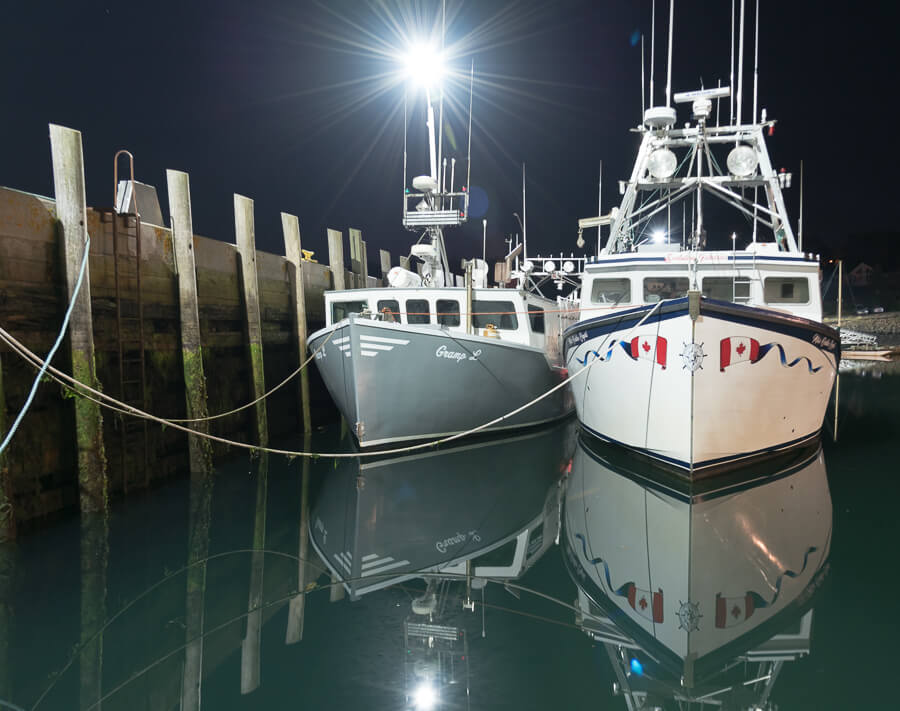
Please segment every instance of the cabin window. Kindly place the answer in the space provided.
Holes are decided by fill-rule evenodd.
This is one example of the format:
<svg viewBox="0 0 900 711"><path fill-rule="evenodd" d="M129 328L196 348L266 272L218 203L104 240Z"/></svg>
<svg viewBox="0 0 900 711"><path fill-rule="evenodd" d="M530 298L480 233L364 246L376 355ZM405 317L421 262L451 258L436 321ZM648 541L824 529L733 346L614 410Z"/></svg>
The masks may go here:
<svg viewBox="0 0 900 711"><path fill-rule="evenodd" d="M533 304L528 304L528 316L531 328L534 333L545 333L545 314L544 310Z"/></svg>
<svg viewBox="0 0 900 711"><path fill-rule="evenodd" d="M460 309L459 302L455 300L448 300L438 299L436 303L437 322L441 325L450 327L460 325Z"/></svg>
<svg viewBox="0 0 900 711"><path fill-rule="evenodd" d="M801 277L769 277L764 279L764 299L766 303L789 303L804 304L809 302L809 290L808 279Z"/></svg>
<svg viewBox="0 0 900 711"><path fill-rule="evenodd" d="M332 302L332 322L335 323L345 318L352 313L360 313L368 308L368 303L365 299L361 301L342 301Z"/></svg>
<svg viewBox="0 0 900 711"><path fill-rule="evenodd" d="M390 300L379 300L377 303L377 310L384 320L390 322L400 322L400 308L398 300L388 299Z"/></svg>
<svg viewBox="0 0 900 711"><path fill-rule="evenodd" d="M406 301L407 321L408 324L426 324L430 323L430 308L427 300L412 299Z"/></svg>
<svg viewBox="0 0 900 711"><path fill-rule="evenodd" d="M518 324L515 305L511 301L473 300L473 310L472 319L473 327L480 329L485 328L490 324L501 330L517 330Z"/></svg>
<svg viewBox="0 0 900 711"><path fill-rule="evenodd" d="M702 295L708 298L726 301L738 300L745 301L750 298L750 282L745 280L740 279L736 280L731 277L705 277L702 281Z"/></svg>
<svg viewBox="0 0 900 711"><path fill-rule="evenodd" d="M591 302L595 304L601 304L616 305L620 303L630 303L631 299L631 284L630 279L625 278L604 279L600 278L593 281L591 289Z"/></svg>
<svg viewBox="0 0 900 711"><path fill-rule="evenodd" d="M685 296L689 287L689 279L686 277L668 277L657 276L644 278L643 289L644 301L647 303L653 303L664 299L679 298Z"/></svg>

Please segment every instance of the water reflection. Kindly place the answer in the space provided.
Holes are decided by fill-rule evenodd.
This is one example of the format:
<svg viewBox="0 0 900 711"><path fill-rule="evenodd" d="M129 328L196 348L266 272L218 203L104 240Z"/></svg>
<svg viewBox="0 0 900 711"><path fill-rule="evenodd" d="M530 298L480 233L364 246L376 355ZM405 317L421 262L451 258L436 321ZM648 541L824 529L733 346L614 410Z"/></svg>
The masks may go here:
<svg viewBox="0 0 900 711"><path fill-rule="evenodd" d="M665 707L687 701L735 704L735 708L764 706L783 664L808 653L812 619L811 598L825 576L831 544L832 506L821 447L796 449L765 463L706 484L704 491L679 491L645 465L606 446L579 440L565 497L563 556L578 590L579 625L594 639L604 645L617 677L615 690L625 696L628 708Z"/></svg>

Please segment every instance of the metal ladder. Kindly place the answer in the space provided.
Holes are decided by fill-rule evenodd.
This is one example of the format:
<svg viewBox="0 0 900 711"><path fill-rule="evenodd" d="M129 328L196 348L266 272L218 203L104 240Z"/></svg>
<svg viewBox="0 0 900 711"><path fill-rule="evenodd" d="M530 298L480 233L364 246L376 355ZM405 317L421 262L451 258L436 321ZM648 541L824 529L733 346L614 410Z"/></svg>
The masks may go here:
<svg viewBox="0 0 900 711"><path fill-rule="evenodd" d="M128 151L120 150L114 156L114 206L108 214L112 225L112 238L116 312L119 388L118 399L132 406L147 411L145 340L141 278L141 255L140 218L134 180L133 155ZM130 481L140 481L145 487L149 479L149 441L147 420L125 415L117 420L120 439L120 456L123 492L127 493ZM134 212L119 212L116 200L118 196L118 161L121 154L128 156L134 208ZM133 476L129 480L129 463L140 478ZM131 248L132 238L134 243L133 253Z"/></svg>

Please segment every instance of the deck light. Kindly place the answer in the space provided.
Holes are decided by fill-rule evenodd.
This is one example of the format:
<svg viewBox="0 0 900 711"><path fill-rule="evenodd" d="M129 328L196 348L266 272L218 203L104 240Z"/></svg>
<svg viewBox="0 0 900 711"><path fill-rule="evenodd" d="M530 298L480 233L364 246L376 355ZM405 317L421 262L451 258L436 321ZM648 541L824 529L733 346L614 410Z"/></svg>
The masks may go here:
<svg viewBox="0 0 900 711"><path fill-rule="evenodd" d="M406 77L417 85L428 89L439 83L445 72L444 56L432 44L420 42L412 45L403 58L403 62L405 69Z"/></svg>
<svg viewBox="0 0 900 711"><path fill-rule="evenodd" d="M428 682L423 682L414 690L413 699L416 709L420 709L423 711L428 711L434 707L437 701L437 694L433 686Z"/></svg>
<svg viewBox="0 0 900 711"><path fill-rule="evenodd" d="M677 158L673 152L666 148L658 148L650 154L647 165L650 173L655 179L667 179L673 175L677 167Z"/></svg>
<svg viewBox="0 0 900 711"><path fill-rule="evenodd" d="M563 262L562 269L565 273L570 273L574 272L575 268L575 263L571 260L567 260Z"/></svg>
<svg viewBox="0 0 900 711"><path fill-rule="evenodd" d="M556 271L556 263L552 260L546 260L543 265L544 271L547 273L551 273Z"/></svg>
<svg viewBox="0 0 900 711"><path fill-rule="evenodd" d="M666 234L664 230L658 229L652 233L652 239L654 243L662 243L666 241Z"/></svg>
<svg viewBox="0 0 900 711"><path fill-rule="evenodd" d="M631 671L635 674L639 676L643 675L643 667L641 662L636 658L631 658L630 665Z"/></svg>
<svg viewBox="0 0 900 711"><path fill-rule="evenodd" d="M727 166L730 173L735 177L741 178L750 176L756 169L758 161L755 151L749 146L742 144L732 149L727 158Z"/></svg>

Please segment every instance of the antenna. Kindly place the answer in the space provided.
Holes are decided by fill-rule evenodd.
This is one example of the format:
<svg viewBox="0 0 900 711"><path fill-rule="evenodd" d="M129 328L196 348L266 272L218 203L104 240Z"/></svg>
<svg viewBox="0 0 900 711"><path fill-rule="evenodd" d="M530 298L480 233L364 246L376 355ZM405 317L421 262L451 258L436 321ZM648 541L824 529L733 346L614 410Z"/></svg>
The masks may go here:
<svg viewBox="0 0 900 711"><path fill-rule="evenodd" d="M403 216L405 221L407 210L407 200L406 196L407 184L407 135L408 113L408 87L404 91L404 120L403 143Z"/></svg>
<svg viewBox="0 0 900 711"><path fill-rule="evenodd" d="M649 89L650 87L649 105L652 109L654 105L654 78L655 56L655 0L653 0L652 5L651 34L651 57L650 80Z"/></svg>
<svg viewBox="0 0 900 711"><path fill-rule="evenodd" d="M755 7L756 12L755 23L755 36L754 59L754 77L753 100L753 122L755 123L758 119L757 109L758 79L758 52L759 30L759 0L756 0Z"/></svg>
<svg viewBox="0 0 900 711"><path fill-rule="evenodd" d="M600 160L599 168L598 189L598 216L602 216L602 160ZM598 223L597 252L598 256L600 254L601 246L602 226Z"/></svg>
<svg viewBox="0 0 900 711"><path fill-rule="evenodd" d="M644 36L642 33L641 38L641 99L642 103L641 118L642 122L645 112L645 102L646 98L645 79L645 63Z"/></svg>
<svg viewBox="0 0 900 711"><path fill-rule="evenodd" d="M446 162L442 163L442 140L444 120L444 97L443 84L442 82L440 87L439 110L439 122L438 135L437 158L437 163L439 174L437 177L439 189L443 193L444 189ZM442 0L442 7L441 46L441 55L443 58L445 43L446 0ZM443 202L443 195L440 200Z"/></svg>
<svg viewBox="0 0 900 711"><path fill-rule="evenodd" d="M798 248L802 253L803 247L803 185L804 181L803 174L803 161L801 158L800 165L800 200L799 213L798 236Z"/></svg>
<svg viewBox="0 0 900 711"><path fill-rule="evenodd" d="M471 174L471 152L472 130L473 84L474 86L474 59L471 63L470 80L470 96L469 111L468 134L467 163L467 169L465 207L465 214L468 215L469 211L470 178Z"/></svg>
<svg viewBox="0 0 900 711"><path fill-rule="evenodd" d="M667 77L666 100L666 106L671 108L671 81L672 59L673 31L674 5L674 0L670 0L669 27L668 50L668 64Z"/></svg>
<svg viewBox="0 0 900 711"><path fill-rule="evenodd" d="M523 242L523 254L527 260L528 253L527 250L527 226L526 203L526 194L525 163L523 160L522 169L522 220Z"/></svg>
<svg viewBox="0 0 900 711"><path fill-rule="evenodd" d="M739 42L738 77L738 89L736 101L737 123L740 126L742 118L741 114L742 100L743 68L744 38L744 18L745 0L741 0L739 30L740 35Z"/></svg>
<svg viewBox="0 0 900 711"><path fill-rule="evenodd" d="M730 51L731 55L730 66L730 81L729 86L731 90L729 108L729 124L734 124L734 98L735 94L734 89L734 55L735 33L735 0L732 0L731 17L731 46Z"/></svg>

